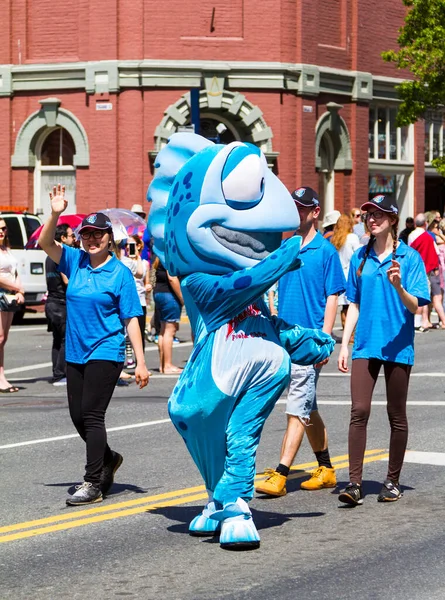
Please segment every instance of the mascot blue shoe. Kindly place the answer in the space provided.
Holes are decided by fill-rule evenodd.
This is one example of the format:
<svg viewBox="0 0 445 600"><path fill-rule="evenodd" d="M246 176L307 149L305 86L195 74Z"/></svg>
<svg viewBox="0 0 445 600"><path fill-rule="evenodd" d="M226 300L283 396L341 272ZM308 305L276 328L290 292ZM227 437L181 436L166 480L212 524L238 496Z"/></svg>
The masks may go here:
<svg viewBox="0 0 445 600"><path fill-rule="evenodd" d="M214 502L209 502L200 514L195 517L191 522L189 526L189 531L190 535L200 537L212 536L219 534L221 527L221 522L214 519L211 517L217 510Z"/></svg>
<svg viewBox="0 0 445 600"><path fill-rule="evenodd" d="M260 537L253 521L251 513L247 503L242 498L238 498L236 502L226 504L222 510L216 511L210 516L214 520L221 521L221 525L220 544L222 548L235 550L254 549L258 548L260 544Z"/></svg>
<svg viewBox="0 0 445 600"><path fill-rule="evenodd" d="M291 362L308 365L320 362L331 354L336 342L323 332L291 325L271 315L262 297L285 273L301 266L299 255L301 238L297 235L282 243L282 231L296 231L300 225L298 211L288 190L270 170L260 148L248 143L234 142L226 146L215 144L195 134L177 132L159 153L155 165L156 172L146 198L152 203L148 223L155 253L170 274L179 278L185 305L194 337L194 348L169 400L169 414L202 476L209 494L209 501L204 511L189 524L191 535L210 535L216 533L221 522L220 544L225 548L258 548L259 538L248 505L254 491L255 457L264 423L289 382Z"/></svg>

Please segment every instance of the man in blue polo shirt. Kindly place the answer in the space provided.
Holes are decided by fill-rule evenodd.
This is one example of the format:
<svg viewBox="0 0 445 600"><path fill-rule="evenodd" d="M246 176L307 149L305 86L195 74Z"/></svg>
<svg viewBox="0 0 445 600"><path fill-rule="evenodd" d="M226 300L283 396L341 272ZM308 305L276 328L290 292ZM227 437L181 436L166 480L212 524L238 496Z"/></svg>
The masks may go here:
<svg viewBox="0 0 445 600"><path fill-rule="evenodd" d="M294 191L292 195L298 209L301 223L297 233L303 238L300 254L303 264L301 268L286 274L279 282L278 300L279 304L279 317L291 324L297 324L304 327L321 329L325 332L331 334L336 316L339 295L345 291L346 285L341 264L335 247L316 230L316 223L320 213L319 199L315 191L308 187L301 187ZM256 491L273 496L282 496L286 494L286 482L288 474L302 441L305 430L319 465L309 480L302 483L301 489L312 490L336 486L336 476L330 460L325 426L317 408L316 397L316 387L321 367L328 362L328 359L321 364L310 366L292 365L292 369L286 410L287 418L287 427L282 444L280 460L276 470L271 470L268 478L256 487Z"/></svg>

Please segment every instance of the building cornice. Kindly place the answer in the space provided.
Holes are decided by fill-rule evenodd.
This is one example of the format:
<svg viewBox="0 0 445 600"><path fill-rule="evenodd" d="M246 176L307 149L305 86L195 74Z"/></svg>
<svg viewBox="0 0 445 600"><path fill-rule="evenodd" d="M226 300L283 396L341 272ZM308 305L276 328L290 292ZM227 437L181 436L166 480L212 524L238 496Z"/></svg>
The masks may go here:
<svg viewBox="0 0 445 600"><path fill-rule="evenodd" d="M224 79L226 89L235 91L243 89L291 91L298 95L317 96L322 93L350 97L353 101L368 102L374 100L397 101L395 86L405 80L375 75L367 72L342 70L316 65L293 63L236 61L147 60L129 61L109 61L11 65L0 65L0 96L10 96L20 92L41 92L78 89L90 94L99 93L117 93L128 88L173 88L184 89L204 87L204 78L214 76Z"/></svg>

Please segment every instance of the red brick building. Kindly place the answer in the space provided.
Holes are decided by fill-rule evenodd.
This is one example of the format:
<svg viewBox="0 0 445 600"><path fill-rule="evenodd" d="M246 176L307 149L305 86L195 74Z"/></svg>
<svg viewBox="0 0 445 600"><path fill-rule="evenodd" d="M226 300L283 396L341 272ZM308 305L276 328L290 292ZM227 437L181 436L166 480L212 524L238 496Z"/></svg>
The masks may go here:
<svg viewBox="0 0 445 600"><path fill-rule="evenodd" d="M154 157L171 133L190 123L189 89L200 88L201 133L224 142L236 139L252 141L264 150L269 162L290 190L301 184L319 188L326 212L335 207L343 211L366 200L369 193L393 190L402 206L402 218L423 209L428 188L427 207L443 209L443 183L427 163L444 149L442 118L400 130L394 124L397 107L395 87L402 75L380 59L381 51L396 47L397 30L403 22L404 10L401 0L383 0L373 5L366 0L272 0L266 3L253 0L167 0L161 4L146 0L87 0L51 2L47 0L0 0L0 133L0 176L2 183L1 208L25 209L45 214L48 210L48 190L59 180L67 185L71 210L79 212L143 202L152 175Z"/></svg>

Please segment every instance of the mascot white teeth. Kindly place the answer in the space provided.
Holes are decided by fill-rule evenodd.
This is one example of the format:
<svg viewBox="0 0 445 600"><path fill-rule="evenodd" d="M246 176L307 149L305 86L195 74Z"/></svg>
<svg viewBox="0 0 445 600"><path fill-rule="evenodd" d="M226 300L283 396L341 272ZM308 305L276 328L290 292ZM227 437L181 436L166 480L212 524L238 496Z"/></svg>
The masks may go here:
<svg viewBox="0 0 445 600"><path fill-rule="evenodd" d="M217 145L195 134L179 133L173 135L157 157L155 176L148 190L147 199L152 203L148 225L154 241L154 251L168 271L180 278L183 297L194 335L195 347L169 400L169 414L178 432L182 437L205 482L209 497L206 507L189 525L191 535L220 535L221 547L231 549L257 548L261 542L247 502L253 498L256 450L265 421L288 384L291 361L300 364L312 364L320 362L330 355L334 347L332 337L320 331L292 326L271 315L262 298L264 293L286 272L300 267L299 253L301 240L297 235L282 244L281 232L298 230L299 216L291 195L275 175L269 170L264 156L256 146L247 143L235 142L227 146Z"/></svg>

